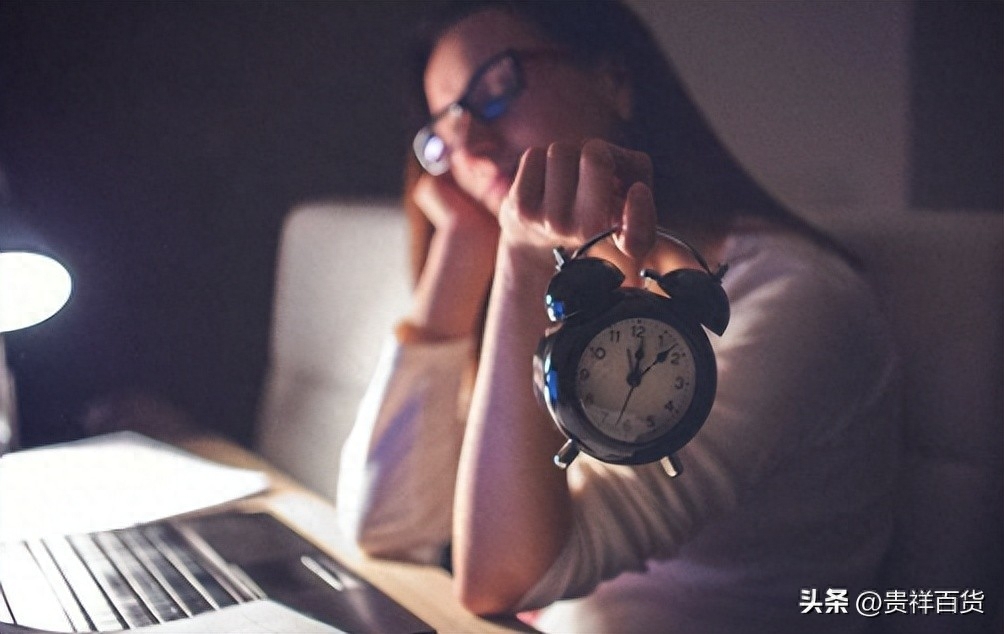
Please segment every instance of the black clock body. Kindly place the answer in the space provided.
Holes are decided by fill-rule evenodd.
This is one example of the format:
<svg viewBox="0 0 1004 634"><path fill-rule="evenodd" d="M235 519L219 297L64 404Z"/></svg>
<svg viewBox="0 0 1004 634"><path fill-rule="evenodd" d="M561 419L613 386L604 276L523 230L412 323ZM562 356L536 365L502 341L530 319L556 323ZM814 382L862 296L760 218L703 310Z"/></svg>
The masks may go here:
<svg viewBox="0 0 1004 634"><path fill-rule="evenodd" d="M709 414L717 390L717 370L713 350L701 324L685 302L637 288L617 288L593 297L591 309L583 309L565 317L542 337L535 359L535 386L560 430L570 440L571 454L566 461L556 455L558 465L567 466L578 449L604 462L618 464L641 464L669 458L695 436ZM588 411L586 385L582 374L590 370L590 355L598 355L596 342L617 339L617 358L610 361L628 370L621 352L629 352L637 344L640 362L642 350L637 328L659 329L674 342L672 351L666 352L660 370L644 380L660 382L644 386L648 392L665 389L665 403L672 404L675 390L685 389L689 401L683 411L674 413L672 424L656 422L649 416L651 428L628 438L605 430ZM681 376L673 378L666 374L681 360L686 361ZM617 381L624 382L623 373ZM652 359L651 350L646 357Z"/></svg>

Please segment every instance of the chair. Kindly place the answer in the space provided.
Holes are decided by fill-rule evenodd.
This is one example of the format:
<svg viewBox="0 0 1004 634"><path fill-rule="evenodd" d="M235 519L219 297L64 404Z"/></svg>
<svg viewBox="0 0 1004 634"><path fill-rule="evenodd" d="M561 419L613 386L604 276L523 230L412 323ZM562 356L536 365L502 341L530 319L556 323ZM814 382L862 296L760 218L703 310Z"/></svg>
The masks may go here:
<svg viewBox="0 0 1004 634"><path fill-rule="evenodd" d="M352 424L357 406L373 372L380 347L406 309L410 294L407 239L403 212L395 200L320 202L300 206L289 212L282 229L278 253L269 357L259 412L256 449L271 462L313 490L334 501L341 447Z"/></svg>

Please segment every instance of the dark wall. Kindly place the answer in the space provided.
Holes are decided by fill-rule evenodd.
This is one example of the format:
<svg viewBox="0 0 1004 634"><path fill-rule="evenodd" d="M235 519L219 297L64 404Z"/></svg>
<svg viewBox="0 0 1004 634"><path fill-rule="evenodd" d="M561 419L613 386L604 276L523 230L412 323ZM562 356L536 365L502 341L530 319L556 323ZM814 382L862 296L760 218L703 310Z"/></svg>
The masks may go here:
<svg viewBox="0 0 1004 634"><path fill-rule="evenodd" d="M913 27L910 43L911 131L909 196L911 205L920 208L950 210L964 208L1004 211L1004 115L1004 2L958 2L954 0L915 0L912 6Z"/></svg>
<svg viewBox="0 0 1004 634"><path fill-rule="evenodd" d="M402 119L403 35L420 9L410 2L0 2L0 160L16 205L0 218L0 247L26 243L58 254L71 270L77 287L69 305L52 320L34 328L6 335L8 360L17 375L24 444L36 444L80 436L82 414L95 397L142 389L164 397L210 428L245 442L250 438L266 358L275 251L282 216L296 202L317 197L397 195L401 160L408 137Z"/></svg>

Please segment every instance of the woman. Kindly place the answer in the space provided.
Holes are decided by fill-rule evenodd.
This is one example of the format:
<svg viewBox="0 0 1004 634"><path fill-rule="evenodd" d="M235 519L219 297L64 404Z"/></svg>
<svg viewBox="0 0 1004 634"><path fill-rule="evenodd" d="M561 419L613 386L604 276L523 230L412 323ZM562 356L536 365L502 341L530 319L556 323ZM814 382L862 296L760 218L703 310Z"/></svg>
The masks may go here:
<svg viewBox="0 0 1004 634"><path fill-rule="evenodd" d="M409 201L432 229L420 262L412 310L387 349L343 453L338 500L343 525L371 554L433 562L450 543L457 595L474 612L490 614L550 606L534 624L559 631L849 631L866 623L849 615L826 620L800 614L802 590L853 589L872 585L888 540L895 436L895 358L874 302L853 269L831 244L775 203L727 155L689 102L646 31L629 11L617 3L464 3L435 29L421 58L423 92L431 121L416 137L415 150L426 171L413 177ZM713 342L720 372L713 411L695 439L678 453L687 471L670 480L659 465L616 466L581 457L564 473L550 459L563 441L531 390L531 358L548 323L541 298L554 269L553 246L576 247L602 230L618 226L614 238L589 252L615 262L635 285L642 267L665 271L694 264L655 232L660 224L692 241L709 261L730 264L724 283L734 316L726 334ZM469 390L464 372L473 353L477 359L476 380Z"/></svg>

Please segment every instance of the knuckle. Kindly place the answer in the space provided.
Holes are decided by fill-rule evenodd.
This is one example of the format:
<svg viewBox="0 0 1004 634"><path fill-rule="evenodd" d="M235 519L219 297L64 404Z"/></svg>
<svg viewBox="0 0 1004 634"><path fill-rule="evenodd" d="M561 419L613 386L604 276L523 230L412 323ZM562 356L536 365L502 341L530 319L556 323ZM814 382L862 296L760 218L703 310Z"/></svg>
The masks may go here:
<svg viewBox="0 0 1004 634"><path fill-rule="evenodd" d="M583 147L580 159L581 168L596 171L613 171L615 167L615 162L609 146L604 142L597 140L589 140Z"/></svg>
<svg viewBox="0 0 1004 634"><path fill-rule="evenodd" d="M570 220L565 214L549 214L544 219L543 224L546 231L552 235L559 236L569 235L574 229Z"/></svg>
<svg viewBox="0 0 1004 634"><path fill-rule="evenodd" d="M547 158L550 160L558 159L559 160L565 160L576 157L579 151L575 145L565 142L552 142L547 149Z"/></svg>
<svg viewBox="0 0 1004 634"><path fill-rule="evenodd" d="M523 161L527 163L536 163L542 160L546 155L547 149L539 146L529 146L524 152L524 156Z"/></svg>

